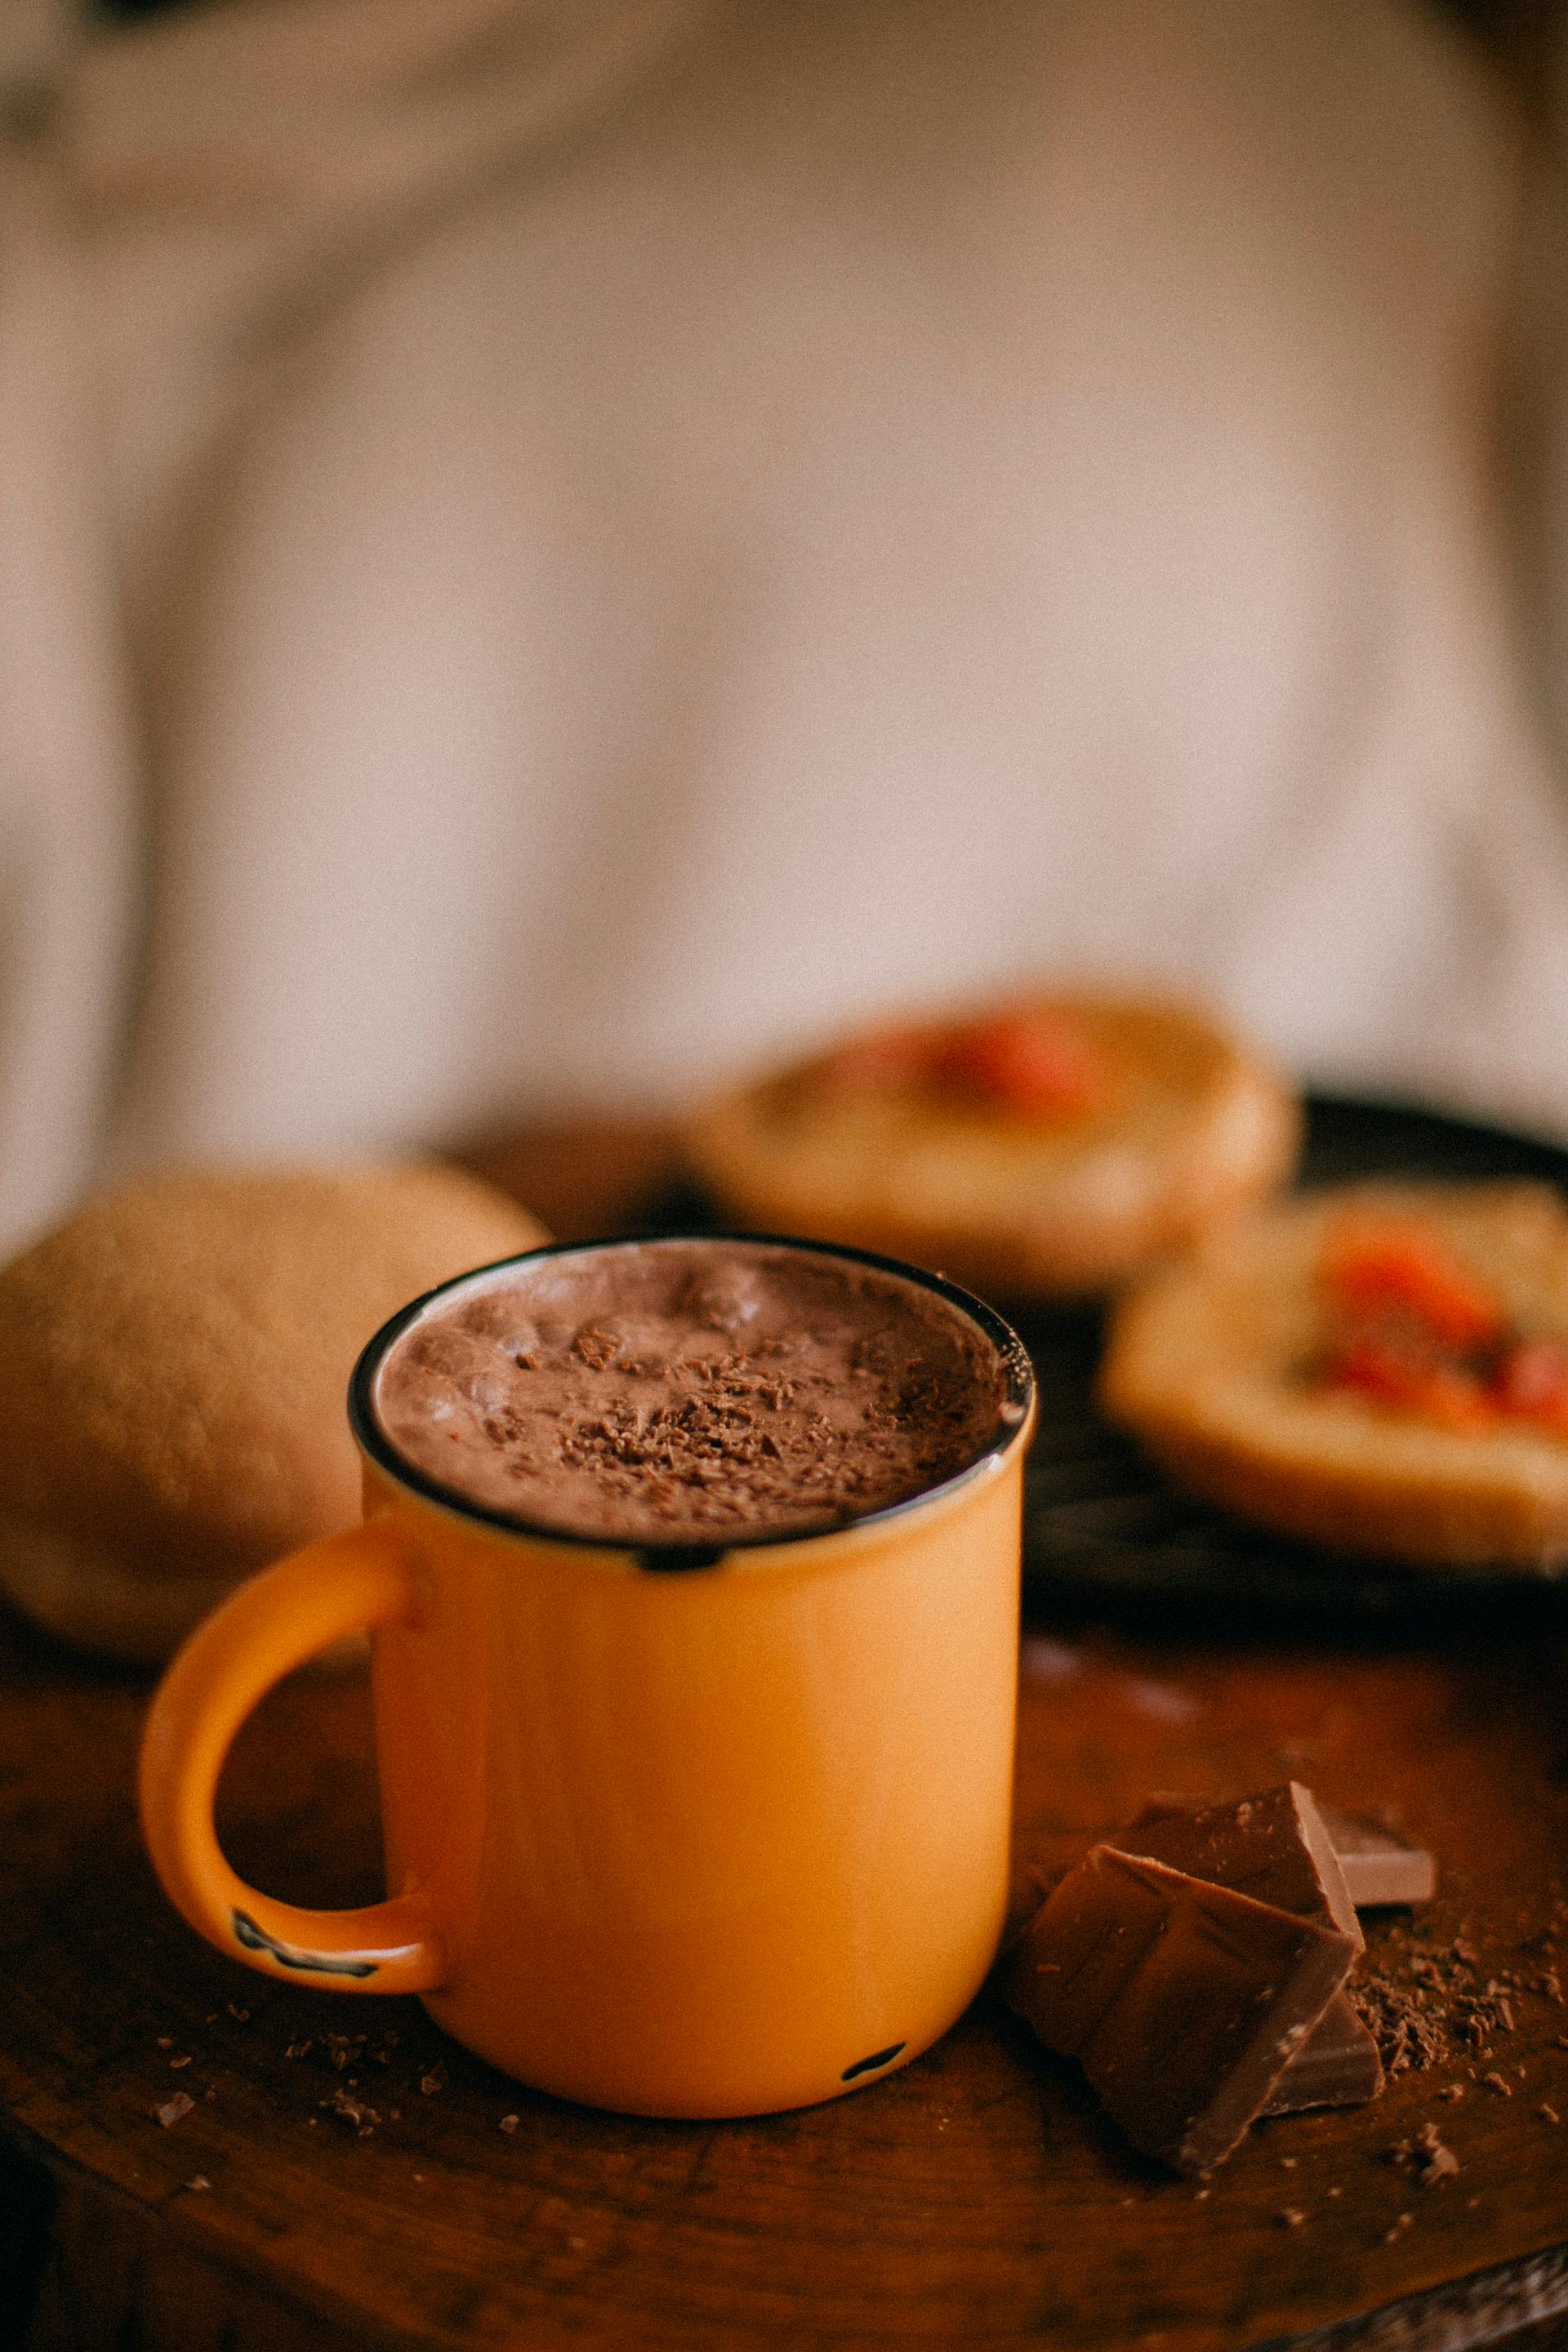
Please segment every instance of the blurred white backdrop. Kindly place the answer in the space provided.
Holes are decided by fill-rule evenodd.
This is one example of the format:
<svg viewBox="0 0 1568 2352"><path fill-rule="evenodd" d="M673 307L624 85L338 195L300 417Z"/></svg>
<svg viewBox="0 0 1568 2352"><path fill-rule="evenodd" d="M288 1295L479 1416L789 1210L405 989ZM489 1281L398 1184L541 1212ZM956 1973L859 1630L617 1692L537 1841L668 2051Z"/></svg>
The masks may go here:
<svg viewBox="0 0 1568 2352"><path fill-rule="evenodd" d="M20 1239L100 1170L178 1156L302 1156L434 1144L552 1113L663 1107L842 1021L1056 970L1195 989L1307 1079L1450 1103L1568 1137L1568 807L1551 732L1551 566L1536 569L1537 633L1506 538L1497 462L1528 171L1521 129L1478 55L1433 14L1387 0L233 0L71 42L43 116L16 108L0 214L0 472L8 505L0 645L0 1240Z"/></svg>

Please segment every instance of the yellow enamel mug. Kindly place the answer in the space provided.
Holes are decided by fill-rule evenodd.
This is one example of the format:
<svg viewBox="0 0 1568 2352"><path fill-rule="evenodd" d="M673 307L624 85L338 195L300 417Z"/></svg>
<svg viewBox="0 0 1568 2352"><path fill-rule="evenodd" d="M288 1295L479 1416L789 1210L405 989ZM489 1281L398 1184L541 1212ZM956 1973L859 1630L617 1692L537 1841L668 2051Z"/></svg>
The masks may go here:
<svg viewBox="0 0 1568 2352"><path fill-rule="evenodd" d="M823 2101L878 2078L931 2045L966 2007L988 1969L1004 1924L1016 1705L1022 1465L1034 1412L1033 1375L1019 1340L989 1308L938 1277L860 1252L785 1242L939 1292L979 1333L1000 1399L994 1436L975 1462L922 1494L825 1534L632 1550L503 1518L444 1489L397 1454L374 1411L375 1375L388 1349L421 1308L494 1270L461 1277L394 1317L364 1350L351 1383L350 1420L364 1460L364 1525L300 1552L242 1587L190 1638L156 1692L142 1742L140 1802L149 1853L171 1900L221 1950L269 1976L348 1993L417 1993L440 2026L484 2058L534 2087L605 2109L688 2118L755 2114ZM213 1792L237 1729L272 1683L318 1651L362 1629L372 1633L374 1721L390 1900L355 1911L301 1910L244 1885L223 1858L213 1830Z"/></svg>

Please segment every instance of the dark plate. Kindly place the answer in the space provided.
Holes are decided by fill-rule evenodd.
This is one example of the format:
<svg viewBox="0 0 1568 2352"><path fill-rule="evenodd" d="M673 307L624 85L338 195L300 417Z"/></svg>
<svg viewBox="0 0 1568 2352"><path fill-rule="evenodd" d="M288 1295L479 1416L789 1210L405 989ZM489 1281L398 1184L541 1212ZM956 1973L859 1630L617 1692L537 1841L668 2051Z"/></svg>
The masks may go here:
<svg viewBox="0 0 1568 2352"><path fill-rule="evenodd" d="M1101 1343L1103 1319L1098 1310L1013 1309L1013 1318L1030 1349L1040 1381L1040 1421L1026 1478L1025 1567L1028 1603L1045 1612L1184 1621L1206 1633L1285 1624L1454 1629L1473 1622L1568 1624L1568 1585L1503 1571L1464 1573L1341 1554L1263 1531L1184 1495L1094 1408L1090 1389ZM1310 1185L1374 1175L1542 1179L1568 1191L1568 1152L1491 1128L1422 1110L1327 1097L1310 1097L1301 1182Z"/></svg>

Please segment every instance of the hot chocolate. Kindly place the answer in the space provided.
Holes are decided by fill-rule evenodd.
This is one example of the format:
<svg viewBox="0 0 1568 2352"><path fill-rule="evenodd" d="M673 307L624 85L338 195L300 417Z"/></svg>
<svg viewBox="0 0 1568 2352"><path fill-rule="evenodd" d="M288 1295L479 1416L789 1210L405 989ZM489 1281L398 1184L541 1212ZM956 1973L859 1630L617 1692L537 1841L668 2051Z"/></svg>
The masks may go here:
<svg viewBox="0 0 1568 2352"><path fill-rule="evenodd" d="M473 1277L438 1295L392 1344L375 1379L374 1411L387 1439L412 1465L463 1501L536 1525L628 1546L706 1543L824 1530L918 1495L973 1463L1009 1419L1003 1362L979 1326L936 1290L860 1261L763 1242L689 1239L611 1244L542 1256Z"/></svg>

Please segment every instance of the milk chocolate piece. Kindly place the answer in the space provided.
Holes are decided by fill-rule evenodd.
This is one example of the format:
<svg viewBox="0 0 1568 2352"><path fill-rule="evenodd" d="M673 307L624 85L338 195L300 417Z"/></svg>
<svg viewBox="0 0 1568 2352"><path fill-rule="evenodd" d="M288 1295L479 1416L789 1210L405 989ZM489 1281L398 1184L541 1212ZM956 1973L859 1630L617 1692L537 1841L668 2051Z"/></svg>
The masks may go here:
<svg viewBox="0 0 1568 2352"><path fill-rule="evenodd" d="M1323 1920L1351 1938L1357 1952L1364 1944L1349 1887L1331 1836L1309 1790L1294 1780L1233 1803L1194 1809L1149 1805L1111 1842L1119 1847L1303 1916Z"/></svg>
<svg viewBox="0 0 1568 2352"><path fill-rule="evenodd" d="M1432 1899L1436 1892L1436 1864L1431 1853L1413 1845L1373 1822L1324 1806L1319 1811L1338 1856L1353 1901L1360 1906L1419 1904Z"/></svg>
<svg viewBox="0 0 1568 2352"><path fill-rule="evenodd" d="M1353 1904L1359 1908L1416 1904L1432 1899L1436 1892L1436 1866L1433 1855L1373 1822L1320 1804L1318 1815L1329 1834ZM1179 1814L1190 1817L1205 1810L1199 1800L1162 1794L1148 1801L1129 1828L1139 1831Z"/></svg>
<svg viewBox="0 0 1568 2352"><path fill-rule="evenodd" d="M1235 2147L1345 1981L1357 1950L1348 1934L1164 1865L1100 1844L1063 1880L1033 1920L1014 1961L1008 1996L1049 2048L1078 2058L1106 2107L1134 2145L1185 2171L1205 2172Z"/></svg>
<svg viewBox="0 0 1568 2352"><path fill-rule="evenodd" d="M1364 1948L1352 1895L1329 1826L1308 1789L1294 1781L1228 1805L1204 1807L1167 1799L1153 1799L1114 1842L1120 1846L1338 1928ZM1283 2074L1263 2111L1274 2115L1318 2105L1357 2104L1376 2095L1383 2086L1383 2067L1375 2041L1343 1993L1337 1996Z"/></svg>
<svg viewBox="0 0 1568 2352"><path fill-rule="evenodd" d="M1347 1993L1341 1991L1331 2000L1316 2028L1289 2064L1259 2112L1270 2116L1298 2112L1313 2106L1360 2105L1379 2094L1384 2086L1384 2068L1376 2042L1356 2011Z"/></svg>

